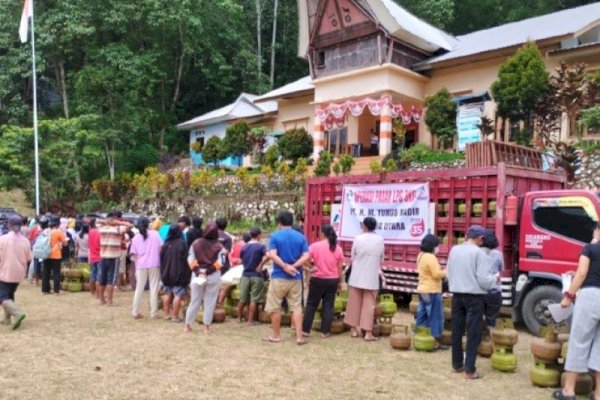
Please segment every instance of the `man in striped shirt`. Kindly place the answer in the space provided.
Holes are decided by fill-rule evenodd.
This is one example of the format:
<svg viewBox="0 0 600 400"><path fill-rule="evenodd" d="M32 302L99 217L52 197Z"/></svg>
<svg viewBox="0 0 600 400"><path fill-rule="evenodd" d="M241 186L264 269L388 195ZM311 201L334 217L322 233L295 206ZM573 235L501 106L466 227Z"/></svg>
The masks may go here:
<svg viewBox="0 0 600 400"><path fill-rule="evenodd" d="M107 219L103 222L99 228L100 238L100 249L101 263L98 273L99 297L101 305L107 304L109 306L113 306L113 298L115 278L117 271L118 263L121 253L121 243L123 234L132 228L132 224L118 219L118 212L112 211L107 215ZM107 296L105 298L105 291Z"/></svg>

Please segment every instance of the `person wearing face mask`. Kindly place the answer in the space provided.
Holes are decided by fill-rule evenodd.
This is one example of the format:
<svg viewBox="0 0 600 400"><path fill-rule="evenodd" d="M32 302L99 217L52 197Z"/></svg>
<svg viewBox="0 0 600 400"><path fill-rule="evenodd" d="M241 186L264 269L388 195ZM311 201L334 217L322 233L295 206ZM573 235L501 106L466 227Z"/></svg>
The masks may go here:
<svg viewBox="0 0 600 400"><path fill-rule="evenodd" d="M448 349L448 347L440 343L441 336L443 329L444 321L442 295L442 281L447 274L441 267L435 254L440 243L439 238L431 234L427 234L423 239L420 246L421 251L417 258L418 282L417 290L419 298L419 304L416 316L416 325L430 327L432 336L436 339L436 349Z"/></svg>
<svg viewBox="0 0 600 400"><path fill-rule="evenodd" d="M453 295L452 300L452 364L453 371L458 373L465 372L465 379L477 379L481 377L475 366L478 348L482 339L484 306L485 297L498 281L498 276L491 273L491 260L480 247L483 245L486 231L481 225L471 225L466 232L466 241L462 244L453 246L448 257L447 268L447 274L450 291ZM466 357L463 352L462 339L466 329L467 338Z"/></svg>

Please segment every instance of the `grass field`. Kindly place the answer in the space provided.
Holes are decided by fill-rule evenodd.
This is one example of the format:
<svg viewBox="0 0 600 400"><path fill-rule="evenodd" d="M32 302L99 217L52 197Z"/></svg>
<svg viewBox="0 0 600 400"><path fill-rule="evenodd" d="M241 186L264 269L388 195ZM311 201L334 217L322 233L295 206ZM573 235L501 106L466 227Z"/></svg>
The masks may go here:
<svg viewBox="0 0 600 400"><path fill-rule="evenodd" d="M215 325L213 335L204 335L198 327L190 334L182 333L183 325L159 320L135 320L129 317L132 292L119 293L116 297L119 307L111 308L100 306L86 293L42 296L39 290L25 281L17 292L17 301L28 315L21 329L13 332L8 327L0 326L0 399L303 399L550 399L552 390L533 387L529 380L529 370L533 362L529 352L530 336L522 332L516 350L519 356L519 369L514 375L490 371L490 360L478 358L478 367L485 377L477 381L468 381L450 371L450 353L446 351L433 353L401 352L392 350L386 338L372 344L349 337L348 333L323 340L313 333L306 346L296 346L288 327L284 331L285 342L277 344L265 343L259 339L268 333L267 325L248 327L229 319L226 323ZM404 310L395 316L396 322L410 322L412 317Z"/></svg>

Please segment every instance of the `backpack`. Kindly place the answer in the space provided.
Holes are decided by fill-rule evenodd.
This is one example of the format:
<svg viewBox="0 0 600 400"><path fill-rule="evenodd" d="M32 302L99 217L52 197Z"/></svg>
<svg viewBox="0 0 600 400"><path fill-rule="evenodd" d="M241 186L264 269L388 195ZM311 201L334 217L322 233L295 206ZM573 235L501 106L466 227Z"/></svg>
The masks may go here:
<svg viewBox="0 0 600 400"><path fill-rule="evenodd" d="M51 251L51 231L47 230L39 234L34 243L32 250L32 254L34 259L43 260L47 259L50 255Z"/></svg>

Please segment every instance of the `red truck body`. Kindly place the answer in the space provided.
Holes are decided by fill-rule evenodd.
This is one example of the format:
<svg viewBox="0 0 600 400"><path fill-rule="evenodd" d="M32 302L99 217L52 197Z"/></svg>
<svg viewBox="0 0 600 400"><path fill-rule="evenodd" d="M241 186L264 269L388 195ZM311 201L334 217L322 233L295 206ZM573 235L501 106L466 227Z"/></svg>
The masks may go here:
<svg viewBox="0 0 600 400"><path fill-rule="evenodd" d="M560 274L575 269L580 251L585 242L591 240L593 215L582 215L582 203L589 214L600 209L598 194L591 191L564 190L566 180L563 175L509 166L501 162L497 166L433 171L408 171L356 176L346 176L310 179L306 186L305 219L305 233L310 243L317 240L321 224L331 223L327 210L330 204L341 203L343 184L360 184L429 182L430 202L435 204L434 233L443 240L437 257L444 266L452 246L463 241L466 229L474 223L495 231L505 258L505 269L502 275L503 306L520 306L526 293L538 286L550 284L559 291L545 292L546 297L552 293L552 298L541 299L528 307L544 307L537 317L524 318L529 328L536 331L538 327L530 318L535 318L538 325L546 324L548 316L544 306L560 297ZM419 251L419 245L385 244L385 260L382 266L386 279L382 289L400 294L415 293L417 284L416 261ZM517 220L507 224L506 215L506 201L509 196L517 196L519 207ZM563 235L573 233L576 229L563 228L569 221L570 213L578 214L579 220L572 220L586 226L578 235L577 240ZM340 240L345 256L349 259L352 242ZM558 209L560 216L556 218L557 199L562 199ZM576 203L575 210L568 207L570 203ZM514 316L520 320L520 312Z"/></svg>

